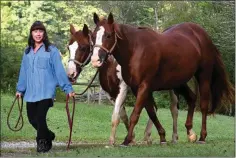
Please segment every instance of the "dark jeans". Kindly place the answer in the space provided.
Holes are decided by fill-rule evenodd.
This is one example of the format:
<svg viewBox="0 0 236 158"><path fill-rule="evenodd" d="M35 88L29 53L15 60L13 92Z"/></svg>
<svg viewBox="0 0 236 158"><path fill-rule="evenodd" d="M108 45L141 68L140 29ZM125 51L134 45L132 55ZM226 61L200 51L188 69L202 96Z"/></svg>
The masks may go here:
<svg viewBox="0 0 236 158"><path fill-rule="evenodd" d="M36 140L42 139L46 139L48 140L50 139L50 135L46 120L47 113L49 109L49 108L53 106L53 100L51 99L45 99L40 101L34 102L28 102L26 103L27 113L28 119L30 123L37 131L37 135Z"/></svg>

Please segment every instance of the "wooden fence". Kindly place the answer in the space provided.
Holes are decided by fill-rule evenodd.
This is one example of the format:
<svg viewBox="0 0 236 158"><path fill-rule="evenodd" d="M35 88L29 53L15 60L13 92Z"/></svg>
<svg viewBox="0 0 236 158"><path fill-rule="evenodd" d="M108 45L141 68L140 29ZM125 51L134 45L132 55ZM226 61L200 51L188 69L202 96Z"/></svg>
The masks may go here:
<svg viewBox="0 0 236 158"><path fill-rule="evenodd" d="M77 100L75 101L83 102L92 103L96 103L96 101L99 105L100 104L105 101L110 101L109 95L102 89L99 83L93 83L83 95L76 95L75 99ZM74 83L73 86L83 86L87 87L88 85L88 83Z"/></svg>

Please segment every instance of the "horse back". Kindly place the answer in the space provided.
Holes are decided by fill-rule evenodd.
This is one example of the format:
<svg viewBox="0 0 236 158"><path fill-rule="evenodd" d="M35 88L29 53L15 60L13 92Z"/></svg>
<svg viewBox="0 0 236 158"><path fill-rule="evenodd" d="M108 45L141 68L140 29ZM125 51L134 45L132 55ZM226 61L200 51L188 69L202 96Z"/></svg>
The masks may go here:
<svg viewBox="0 0 236 158"><path fill-rule="evenodd" d="M194 52L190 50L194 48L197 52L203 65L207 64L212 63L215 55L215 47L210 37L206 31L200 25L190 22L186 22L184 23L178 24L164 31L163 34L165 36L168 38L168 41L171 41L171 39L174 39L175 43L179 45L181 48L186 49L190 49L189 52ZM195 61L197 59L196 57Z"/></svg>
<svg viewBox="0 0 236 158"><path fill-rule="evenodd" d="M164 31L160 39L162 41L160 45L160 51L161 57L157 75L156 79L159 80L159 83L162 83L160 87L164 89L167 87L174 87L180 83L181 85L191 79L191 77L202 69L206 67L210 68L214 65L215 55L214 46L209 36L203 28L197 24L193 23L183 23L174 26Z"/></svg>

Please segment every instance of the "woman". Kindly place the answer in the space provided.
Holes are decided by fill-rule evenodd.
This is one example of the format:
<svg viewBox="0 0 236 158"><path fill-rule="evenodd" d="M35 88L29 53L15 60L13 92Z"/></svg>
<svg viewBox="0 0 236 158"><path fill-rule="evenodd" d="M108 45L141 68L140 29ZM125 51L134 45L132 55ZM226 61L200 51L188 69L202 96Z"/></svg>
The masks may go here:
<svg viewBox="0 0 236 158"><path fill-rule="evenodd" d="M26 49L22 60L19 77L16 90L17 90L16 95L19 97L24 96L24 100L26 101L27 115L30 123L37 131L37 135L36 139L37 145L37 152L46 152L50 150L52 146L52 141L55 137L54 133L48 129L46 120L46 116L49 108L53 106L53 101L57 84L60 86L63 91L71 97L75 95L74 91L71 84L68 79L65 71L61 61L61 57L59 52L57 48L49 42L47 34L46 29L42 22L37 21L32 24L30 30L30 34L28 40L28 46Z"/></svg>

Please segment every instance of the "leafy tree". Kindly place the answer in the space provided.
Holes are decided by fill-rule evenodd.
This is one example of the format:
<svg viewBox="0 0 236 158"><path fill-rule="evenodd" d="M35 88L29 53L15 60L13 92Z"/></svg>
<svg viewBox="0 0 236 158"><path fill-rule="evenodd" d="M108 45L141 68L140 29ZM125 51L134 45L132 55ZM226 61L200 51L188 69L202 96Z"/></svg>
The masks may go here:
<svg viewBox="0 0 236 158"><path fill-rule="evenodd" d="M109 12L113 12L116 22L140 26L147 26L159 31L166 29L172 25L184 22L194 22L199 24L204 27L211 37L214 43L220 51L227 70L229 73L231 82L235 84L235 63L234 59L235 53L235 16L234 12L235 6L235 1L55 1L35 1L25 0L23 1L1 1L1 57L0 61L1 71L1 87L2 92L8 92L15 93L15 89L21 60L24 50L27 44L27 37L29 33L29 29L32 23L37 20L41 20L46 26L50 40L57 46L63 55L63 62L66 68L68 59L68 51L66 47L70 36L69 28L69 24L73 24L77 29L82 29L85 22L92 31L95 26L93 22L93 13L95 12L100 15L107 16ZM96 70L88 65L80 76L79 81L89 81ZM168 93L162 93L159 97L163 99L168 98ZM159 104L165 107L167 103L160 101ZM131 101L135 99L130 99Z"/></svg>

